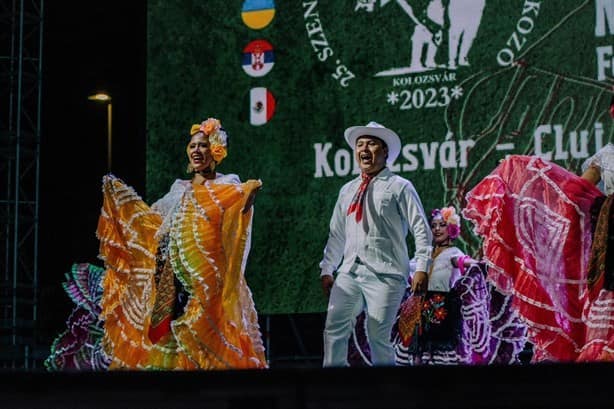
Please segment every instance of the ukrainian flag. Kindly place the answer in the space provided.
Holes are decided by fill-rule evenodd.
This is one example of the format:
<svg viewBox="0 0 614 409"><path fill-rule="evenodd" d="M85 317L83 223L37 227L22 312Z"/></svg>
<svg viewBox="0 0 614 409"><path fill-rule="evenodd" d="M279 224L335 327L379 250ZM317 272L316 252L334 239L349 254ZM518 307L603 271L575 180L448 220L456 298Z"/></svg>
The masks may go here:
<svg viewBox="0 0 614 409"><path fill-rule="evenodd" d="M272 20L275 14L275 7L274 0L245 0L243 4L241 16L244 24L253 29L261 29L267 26Z"/></svg>

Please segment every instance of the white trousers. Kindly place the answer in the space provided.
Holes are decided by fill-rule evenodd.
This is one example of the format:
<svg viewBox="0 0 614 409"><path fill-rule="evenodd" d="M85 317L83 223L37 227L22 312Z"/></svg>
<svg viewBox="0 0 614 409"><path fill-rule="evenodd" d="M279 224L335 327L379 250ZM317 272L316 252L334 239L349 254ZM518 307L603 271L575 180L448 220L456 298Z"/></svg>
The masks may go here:
<svg viewBox="0 0 614 409"><path fill-rule="evenodd" d="M377 366L391 366L395 364L395 357L393 347L390 339L392 327L406 287L406 281L402 276L387 274L376 274L361 264L355 264L348 273L339 273L331 290L324 332L324 350L323 367L349 366L347 358L348 352L348 342L355 325L357 317L364 308L366 316L367 337L370 348L372 365Z"/></svg>

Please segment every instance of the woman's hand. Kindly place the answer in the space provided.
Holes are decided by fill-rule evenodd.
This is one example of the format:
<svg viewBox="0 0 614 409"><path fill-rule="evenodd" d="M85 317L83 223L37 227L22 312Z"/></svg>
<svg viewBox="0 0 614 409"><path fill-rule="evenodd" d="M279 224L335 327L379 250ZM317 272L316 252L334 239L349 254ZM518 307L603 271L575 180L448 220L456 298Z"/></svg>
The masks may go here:
<svg viewBox="0 0 614 409"><path fill-rule="evenodd" d="M595 185L601 180L601 172L599 167L595 165L590 165L586 170L586 171L580 176Z"/></svg>
<svg viewBox="0 0 614 409"><path fill-rule="evenodd" d="M257 184L257 187L250 191L249 195L242 210L242 213L245 214L251 209L255 201L255 198L258 191L261 187L262 185L260 181L252 181Z"/></svg>
<svg viewBox="0 0 614 409"><path fill-rule="evenodd" d="M425 293L428 287L428 276L426 272L422 271L416 271L412 278L412 292L415 294L420 294Z"/></svg>

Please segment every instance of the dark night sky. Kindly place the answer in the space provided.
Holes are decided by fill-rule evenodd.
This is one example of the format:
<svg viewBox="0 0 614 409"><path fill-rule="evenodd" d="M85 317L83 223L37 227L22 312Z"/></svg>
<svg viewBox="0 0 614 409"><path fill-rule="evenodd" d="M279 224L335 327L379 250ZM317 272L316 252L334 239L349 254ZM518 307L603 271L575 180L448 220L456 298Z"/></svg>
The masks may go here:
<svg viewBox="0 0 614 409"><path fill-rule="evenodd" d="M110 93L113 99L113 172L145 196L145 122L146 1L142 0L83 1L45 1L44 17L42 130L40 154L41 163L39 271L41 286L39 303L41 335L55 336L61 329L72 305L61 286L64 276L74 262L90 262L103 265L97 258L98 242L95 233L99 211L102 203L101 180L107 169L107 111L104 105L87 100L87 96L100 90Z"/></svg>

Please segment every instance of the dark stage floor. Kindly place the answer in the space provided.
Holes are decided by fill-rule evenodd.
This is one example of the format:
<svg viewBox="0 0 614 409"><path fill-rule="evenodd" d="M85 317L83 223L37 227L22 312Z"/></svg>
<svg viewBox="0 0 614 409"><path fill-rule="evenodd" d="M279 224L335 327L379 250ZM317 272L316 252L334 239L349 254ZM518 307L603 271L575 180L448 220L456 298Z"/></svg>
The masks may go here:
<svg viewBox="0 0 614 409"><path fill-rule="evenodd" d="M322 369L318 368L193 372L128 372L80 373L0 372L0 406L5 409L22 408L154 409L213 408L490 408L583 408L612 407L614 396L610 376L614 371L613 364L548 364L515 366L352 368Z"/></svg>

